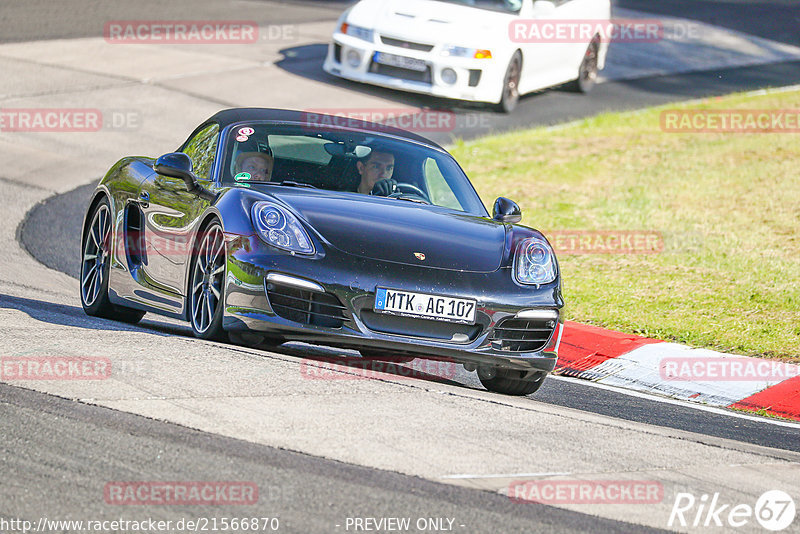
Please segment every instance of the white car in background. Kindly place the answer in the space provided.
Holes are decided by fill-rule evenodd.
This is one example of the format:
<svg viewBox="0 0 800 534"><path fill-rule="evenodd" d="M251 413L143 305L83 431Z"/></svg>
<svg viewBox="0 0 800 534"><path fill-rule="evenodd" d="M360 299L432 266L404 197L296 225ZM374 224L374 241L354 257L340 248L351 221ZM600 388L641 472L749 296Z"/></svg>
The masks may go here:
<svg viewBox="0 0 800 534"><path fill-rule="evenodd" d="M588 92L594 84L598 70L603 69L608 43L599 33L570 38L568 42L554 32L549 38L553 26L597 22L608 22L610 18L610 0L362 0L343 13L339 20L323 67L326 72L347 79L396 89L450 98L497 104L506 113L515 107L520 95L569 82L579 91ZM535 42L518 42L526 39L515 38L510 29L515 20L517 24L535 24L542 32Z"/></svg>

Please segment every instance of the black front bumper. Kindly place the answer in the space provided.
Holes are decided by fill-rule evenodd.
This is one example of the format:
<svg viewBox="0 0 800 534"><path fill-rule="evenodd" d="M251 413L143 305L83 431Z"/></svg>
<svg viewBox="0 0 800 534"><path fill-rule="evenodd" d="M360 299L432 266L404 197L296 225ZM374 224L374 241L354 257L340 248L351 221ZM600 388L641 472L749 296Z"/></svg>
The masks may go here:
<svg viewBox="0 0 800 534"><path fill-rule="evenodd" d="M503 268L491 273L466 272L387 262L355 256L330 248L312 257L305 257L277 251L265 245L256 236L229 236L229 244L223 325L226 330L251 330L286 339L356 349L365 349L475 365L551 372L556 364L558 347L563 329L563 319L560 311L563 306L559 281L539 287L518 285L513 279L510 268ZM389 316L373 312L376 287L389 287L409 291L477 299L478 308L475 326L445 322ZM537 310L552 313L554 318L541 324L527 323L540 332L534 342L521 342L497 337L516 333L521 320L514 317L523 310ZM271 279L280 274L278 283Z"/></svg>

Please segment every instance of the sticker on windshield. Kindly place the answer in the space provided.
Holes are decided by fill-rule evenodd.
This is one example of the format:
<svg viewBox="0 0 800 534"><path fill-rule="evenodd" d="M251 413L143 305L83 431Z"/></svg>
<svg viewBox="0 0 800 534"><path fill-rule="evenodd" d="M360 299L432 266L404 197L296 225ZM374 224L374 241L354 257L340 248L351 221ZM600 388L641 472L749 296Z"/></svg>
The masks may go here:
<svg viewBox="0 0 800 534"><path fill-rule="evenodd" d="M247 181L251 179L251 174L247 172L240 172L234 176L234 180L238 182L245 181Z"/></svg>
<svg viewBox="0 0 800 534"><path fill-rule="evenodd" d="M249 138L249 137L244 135L240 135L236 137L236 141L239 142L246 142Z"/></svg>
<svg viewBox="0 0 800 534"><path fill-rule="evenodd" d="M248 127L243 127L238 130L238 135L241 136L249 136L253 135L255 132L254 128Z"/></svg>

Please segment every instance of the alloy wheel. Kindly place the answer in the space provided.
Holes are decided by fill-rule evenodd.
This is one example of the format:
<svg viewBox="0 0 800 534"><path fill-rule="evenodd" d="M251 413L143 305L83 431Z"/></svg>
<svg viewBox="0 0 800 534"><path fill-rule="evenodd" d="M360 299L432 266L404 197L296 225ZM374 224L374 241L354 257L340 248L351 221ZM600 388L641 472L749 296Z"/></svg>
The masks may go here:
<svg viewBox="0 0 800 534"><path fill-rule="evenodd" d="M96 211L86 237L83 253L83 257L81 273L81 295L85 306L91 306L96 302L102 290L110 249L110 236L111 226L109 208L105 205L101 205Z"/></svg>
<svg viewBox="0 0 800 534"><path fill-rule="evenodd" d="M198 250L198 256L194 266L191 281L191 318L192 324L197 333L202 334L209 330L214 320L217 311L221 303L221 298L226 258L224 237L220 225L214 224L205 231Z"/></svg>

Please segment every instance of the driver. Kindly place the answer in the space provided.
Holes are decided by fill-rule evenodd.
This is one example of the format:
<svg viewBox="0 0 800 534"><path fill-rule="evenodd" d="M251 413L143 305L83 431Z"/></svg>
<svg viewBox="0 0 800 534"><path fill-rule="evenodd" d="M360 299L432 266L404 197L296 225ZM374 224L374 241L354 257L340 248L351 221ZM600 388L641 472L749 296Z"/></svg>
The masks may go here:
<svg viewBox="0 0 800 534"><path fill-rule="evenodd" d="M252 182L266 182L270 181L273 168L274 161L273 157L268 154L261 152L243 152L238 155L236 159L235 168L235 173L245 172L250 174Z"/></svg>
<svg viewBox="0 0 800 534"><path fill-rule="evenodd" d="M357 162L356 166L361 179L356 192L380 196L387 196L397 191L397 181L392 178L395 160L393 153L387 151L379 148L374 148L364 160Z"/></svg>

